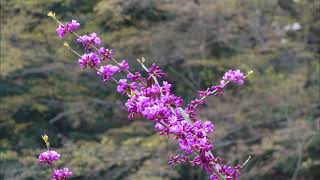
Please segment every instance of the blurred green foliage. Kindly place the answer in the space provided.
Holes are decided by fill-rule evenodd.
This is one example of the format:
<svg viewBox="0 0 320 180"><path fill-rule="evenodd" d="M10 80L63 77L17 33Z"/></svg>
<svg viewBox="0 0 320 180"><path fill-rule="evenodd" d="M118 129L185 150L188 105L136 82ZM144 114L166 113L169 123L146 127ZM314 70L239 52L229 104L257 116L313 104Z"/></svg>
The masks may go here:
<svg viewBox="0 0 320 180"><path fill-rule="evenodd" d="M141 119L129 121L124 106L125 99L117 94L113 85L101 82L94 73L87 70L79 70L75 56L67 52L55 33L56 24L46 16L48 11L54 11L62 21L77 19L81 24L80 34L96 32L103 38L104 46L115 48L117 58L126 58L134 69L139 69L135 59L145 56L148 64L156 61L168 74L167 80L173 83L175 92L188 101L196 96L196 90L205 88L217 82L227 69L239 68L244 71L254 69L254 74L243 87L231 86L222 97L211 98L199 115L202 119L211 119L216 125L216 131L212 139L216 149L215 153L223 157L228 164L243 163L249 154L253 156L244 171L241 179L319 179L320 157L320 106L319 101L320 65L319 61L320 49L320 2L316 0L226 0L222 1L200 0L189 1L181 0L174 1L166 0L45 0L2 0L1 5L1 22L0 133L0 179L38 179L49 178L49 169L36 164L36 155L45 148L40 136L45 133L49 135L51 144L62 156L62 161L57 165L69 167L74 173L72 179L146 179L150 180L167 179L176 180L206 179L207 175L189 165L184 165L169 169L165 160L171 154L177 153L177 145L172 141L155 134L152 123ZM302 27L297 30L287 29L292 23L297 23ZM74 41L75 37L67 36L66 41ZM81 47L75 46L76 50L81 51Z"/></svg>

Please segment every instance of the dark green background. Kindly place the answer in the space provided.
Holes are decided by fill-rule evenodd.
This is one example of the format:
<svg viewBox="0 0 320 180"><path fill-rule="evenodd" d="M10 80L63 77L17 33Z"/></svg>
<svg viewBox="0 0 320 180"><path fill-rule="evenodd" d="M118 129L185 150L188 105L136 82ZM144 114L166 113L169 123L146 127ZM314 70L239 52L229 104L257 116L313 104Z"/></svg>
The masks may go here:
<svg viewBox="0 0 320 180"><path fill-rule="evenodd" d="M56 23L46 16L49 10L56 12L58 18L63 22L76 18L81 24L80 34L95 32L99 34L105 47L115 48L117 59L126 58L134 70L141 69L134 59L146 57L146 64L157 62L169 75L164 79L173 83L173 91L188 101L196 96L196 91L217 83L226 70L238 68L246 72L252 68L255 74L242 86L229 86L222 97L211 97L199 113L199 118L213 121L216 125L216 130L212 137L215 148L214 154L221 156L227 164L233 165L244 162L249 155L253 156L243 171L242 179L320 179L320 116L319 89L320 65L319 61L320 49L320 2L316 0L137 0L2 0L1 5L1 66L0 91L0 179L50 179L50 169L36 163L37 155L46 148L41 139L41 134L45 133L49 134L51 144L63 157L56 166L62 167L67 166L73 171L72 179L133 179L158 180L162 179L179 180L200 180L208 178L201 170L187 165L169 169L166 161L169 154L179 154L176 142L157 135L153 129L154 124L143 119L128 120L124 105L125 99L117 94L112 84L102 82L90 69L80 70L77 61L77 57L67 51L55 33ZM73 44L75 38L69 35L65 40L81 53L81 47ZM286 30L285 26L298 22L302 27L298 30Z"/></svg>

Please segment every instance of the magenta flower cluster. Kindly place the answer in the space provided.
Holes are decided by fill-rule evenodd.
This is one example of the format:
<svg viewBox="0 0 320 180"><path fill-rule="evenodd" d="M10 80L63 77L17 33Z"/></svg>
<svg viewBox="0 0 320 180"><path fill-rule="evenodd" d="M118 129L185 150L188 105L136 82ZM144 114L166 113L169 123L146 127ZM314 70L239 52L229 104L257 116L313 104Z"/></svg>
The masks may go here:
<svg viewBox="0 0 320 180"><path fill-rule="evenodd" d="M104 49L106 48L102 47L98 50L98 53L104 57L106 57L108 59L112 59L114 54L114 50L112 49L108 50L110 49Z"/></svg>
<svg viewBox="0 0 320 180"><path fill-rule="evenodd" d="M230 81L235 83L241 85L244 83L244 73L243 73L239 70L231 70L227 71L223 77L223 80L226 81Z"/></svg>
<svg viewBox="0 0 320 180"><path fill-rule="evenodd" d="M48 150L46 151L41 153L38 158L38 162L44 164L52 165L54 160L55 161L56 161L60 159L60 154L59 154L55 151Z"/></svg>
<svg viewBox="0 0 320 180"><path fill-rule="evenodd" d="M97 54L90 52L92 53L82 55L80 59L78 60L78 64L79 64L81 68L86 68L87 66L92 67L97 67L100 63L100 59L97 55Z"/></svg>
<svg viewBox="0 0 320 180"><path fill-rule="evenodd" d="M68 168L64 168L62 169L54 170L53 174L53 178L51 179L56 180L67 180L67 176L68 177L72 175L72 173Z"/></svg>
<svg viewBox="0 0 320 180"><path fill-rule="evenodd" d="M90 50L90 49L92 45L99 46L101 42L100 38L98 37L96 33L92 33L89 35L85 35L78 37L77 42L82 44L85 50Z"/></svg>
<svg viewBox="0 0 320 180"><path fill-rule="evenodd" d="M38 157L38 162L41 164L45 164L49 165L51 170L52 170L52 180L65 180L72 175L72 172L67 168L59 169L55 169L54 166L54 161L58 161L60 158L60 153L59 155L56 151L50 150L50 144L48 140L48 136L46 135L42 136L42 137L47 147L47 150L41 153L40 154Z"/></svg>
<svg viewBox="0 0 320 180"><path fill-rule="evenodd" d="M109 65L101 66L98 72L96 73L102 77L103 81L107 81L108 80L116 73L120 71L120 68L117 66L112 65L108 64Z"/></svg>
<svg viewBox="0 0 320 180"><path fill-rule="evenodd" d="M78 29L79 29L80 25L76 20L72 20L71 22L66 22L66 24L65 25L61 24L59 24L58 29L57 27L56 31L58 35L61 39L65 37L63 36L65 36L67 32L72 32Z"/></svg>
<svg viewBox="0 0 320 180"><path fill-rule="evenodd" d="M126 60L119 62L114 59L114 49L110 50L99 46L102 42L95 32L89 35L78 36L77 42L82 44L85 51L92 50L87 54L82 55L78 61L81 68L90 67L97 71L97 75L101 76L104 81L112 80L116 85L117 92L127 97L125 105L129 114L127 118L132 119L138 117L142 117L154 122L156 131L162 136L171 137L176 140L182 153L178 155L170 157L168 162L171 167L178 163L190 163L194 166L198 166L211 175L209 179L237 179L240 173L241 166L231 167L223 164L221 158L213 155L211 152L214 148L209 137L213 133L215 126L211 121L202 121L197 116L198 106L204 104L207 97L213 95L221 95L223 90L229 82L242 85L246 76L239 70L230 70L225 73L219 84L198 92L199 97L189 102L185 108L182 107L184 103L181 97L175 95L171 89L173 85L165 81L159 83L158 78L162 78L167 75L156 64L152 64L148 69L143 63L143 61L139 61L147 75L144 77L140 71L132 72L129 71L129 66ZM120 72L124 73L126 77L119 78ZM108 64L102 65L103 60ZM74 50L71 51L78 55Z"/></svg>

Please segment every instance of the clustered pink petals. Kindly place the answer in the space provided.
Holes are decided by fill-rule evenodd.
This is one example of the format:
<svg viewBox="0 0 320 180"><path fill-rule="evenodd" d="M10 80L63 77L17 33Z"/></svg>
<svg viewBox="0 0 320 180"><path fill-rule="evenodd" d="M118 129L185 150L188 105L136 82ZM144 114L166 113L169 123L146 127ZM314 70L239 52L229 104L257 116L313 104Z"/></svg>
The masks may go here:
<svg viewBox="0 0 320 180"><path fill-rule="evenodd" d="M85 50L90 50L92 45L99 46L101 44L101 40L97 35L96 33L91 33L90 35L86 35L80 36L77 40L77 42L82 44L83 45Z"/></svg>
<svg viewBox="0 0 320 180"><path fill-rule="evenodd" d="M149 76L155 76L161 78L165 76L166 75L157 65L153 63L149 69L148 72Z"/></svg>
<svg viewBox="0 0 320 180"><path fill-rule="evenodd" d="M101 66L98 72L96 73L102 77L103 81L106 81L110 79L115 73L120 71L120 68L117 66L111 65L107 65L105 66Z"/></svg>
<svg viewBox="0 0 320 180"><path fill-rule="evenodd" d="M134 74L132 73L128 73L127 76L128 79L133 81L144 80L144 78L142 78L142 76L140 72L139 71L135 71L137 72L134 72Z"/></svg>
<svg viewBox="0 0 320 180"><path fill-rule="evenodd" d="M78 30L80 26L80 22L79 24L76 20L72 20L71 22L66 22L66 24L64 25L60 24L58 28L57 27L56 31L58 35L61 39L65 37L63 36L65 36L67 32L72 32L77 30L77 28Z"/></svg>
<svg viewBox="0 0 320 180"><path fill-rule="evenodd" d="M72 22L68 22L67 21L66 26L67 31L72 32L78 29L79 29L80 25L80 23L79 23L75 20L70 21Z"/></svg>
<svg viewBox="0 0 320 180"><path fill-rule="evenodd" d="M98 49L98 53L105 60L113 60L108 62L115 62L115 65L108 64L96 68L100 63L100 59L96 53L92 52L88 54L84 54L78 61L81 68L92 67L96 69L98 75L102 77L103 81L107 81L111 79L117 83L117 92L127 97L125 105L129 114L127 118L132 119L136 117L142 117L155 123L155 130L161 135L171 137L177 141L182 154L170 157L168 162L171 167L178 163L184 163L191 162L193 166L198 166L211 175L210 180L216 179L220 176L224 176L227 179L237 179L240 171L240 165L233 168L222 164L221 158L213 156L211 152L214 148L209 138L214 130L214 124L210 121L203 121L197 118L197 106L205 104L205 98L212 95L222 95L223 90L229 82L241 85L244 83L244 74L239 70L230 70L226 72L219 84L198 92L199 97L187 104L186 108L183 108L183 101L181 97L175 95L171 89L172 85L165 81L159 83L155 78L161 78L166 75L156 64L152 64L149 68L143 66L147 73L146 78L138 71L131 73L129 70L129 66L126 60L122 60L120 63L113 59L114 53L113 49L106 49L103 47L95 47L100 45L101 41L97 36L95 32L91 34L78 37L77 42L83 45L85 51L94 49ZM119 72L127 73L127 77L117 80L112 77ZM56 174L64 174L60 177L67 177L67 175L61 172L69 172L58 170ZM197 156L190 156L193 152ZM216 174L217 171L221 174Z"/></svg>
<svg viewBox="0 0 320 180"><path fill-rule="evenodd" d="M52 177L52 180L67 180L67 176L68 177L72 175L72 172L67 168L62 168L64 169L60 169L54 170Z"/></svg>
<svg viewBox="0 0 320 180"><path fill-rule="evenodd" d="M119 68L122 70L128 70L129 69L129 65L126 60L122 60L119 64Z"/></svg>
<svg viewBox="0 0 320 180"><path fill-rule="evenodd" d="M92 53L82 55L80 59L78 60L78 64L79 64L81 68L86 68L87 66L92 67L97 67L100 63L100 59L96 53L94 53L90 52Z"/></svg>
<svg viewBox="0 0 320 180"><path fill-rule="evenodd" d="M206 155L204 151L203 151L193 159L192 164L194 166L199 166L203 168L206 172L211 173L212 173L212 168L215 164L213 163L216 163L212 160L214 160L212 155Z"/></svg>
<svg viewBox="0 0 320 180"><path fill-rule="evenodd" d="M59 25L59 26L56 30L56 31L58 35L61 39L64 38L64 37L66 33L67 32L65 27L63 25Z"/></svg>
<svg viewBox="0 0 320 180"><path fill-rule="evenodd" d="M239 70L228 70L224 75L219 85L214 85L210 88L205 89L207 90L198 91L198 96L200 97L190 101L190 102L185 110L189 115L192 120L195 120L197 109L196 109L198 106L206 103L205 100L206 97L213 95L217 96L221 96L224 88L225 88L228 82L231 82L236 84L241 85L244 83L244 73L243 73Z"/></svg>
<svg viewBox="0 0 320 180"><path fill-rule="evenodd" d="M225 80L221 80L219 85L215 85L210 88L212 88L212 92L216 92L215 93L215 95L221 96L224 88L225 88L226 84ZM210 93L212 94L214 93Z"/></svg>
<svg viewBox="0 0 320 180"><path fill-rule="evenodd" d="M114 50L112 49L108 50L110 49L106 49L103 47L101 47L98 52L99 52L99 54L107 58L108 59L112 59L114 54Z"/></svg>
<svg viewBox="0 0 320 180"><path fill-rule="evenodd" d="M56 151L48 150L41 153L38 158L38 162L42 164L46 164L50 166L53 171L52 174L52 180L67 180L67 176L68 177L72 175L72 173L68 168L58 169L53 169L53 163L54 161L58 161L60 158L60 153L59 155Z"/></svg>
<svg viewBox="0 0 320 180"><path fill-rule="evenodd" d="M182 116L176 109L182 105L182 99L171 93L171 84L164 81L162 85L153 84L147 87L140 84L140 89L131 89L133 96L128 95L129 98L125 104L129 112L129 118L139 117L143 117L152 121L156 122L155 128L156 128L160 135L173 135L179 144L179 148L186 154L190 154L194 152L199 153L191 162L195 166L199 166L209 173L214 174L213 168L220 167L224 167L221 163L221 159L218 157L214 157L210 154L207 153L214 149L208 136L214 131L214 124L210 121L206 121L204 122L195 118L192 124L187 123ZM190 161L188 157L184 155L169 157L169 165L173 166L177 163L185 163ZM122 80L118 82L121 90L126 89L122 87L127 87L128 80Z"/></svg>
<svg viewBox="0 0 320 180"><path fill-rule="evenodd" d="M239 70L230 70L226 72L222 79L225 81L230 81L237 84L242 85L244 82L244 73L243 73Z"/></svg>
<svg viewBox="0 0 320 180"><path fill-rule="evenodd" d="M55 151L48 150L46 151L41 153L38 158L38 162L44 164L52 165L54 160L55 161L56 161L60 159L60 154L59 154Z"/></svg>
<svg viewBox="0 0 320 180"><path fill-rule="evenodd" d="M170 156L168 160L168 163L170 167L172 167L177 164L180 163L185 163L189 162L189 158L187 156L183 155L177 155L175 156Z"/></svg>
<svg viewBox="0 0 320 180"><path fill-rule="evenodd" d="M132 91L136 90L137 86L137 83L135 82L128 83L127 80L128 79L120 79L118 83L117 90L119 93L124 94L129 93L129 95Z"/></svg>
<svg viewBox="0 0 320 180"><path fill-rule="evenodd" d="M209 180L219 180L218 176L216 174L212 174L209 178Z"/></svg>
<svg viewBox="0 0 320 180"><path fill-rule="evenodd" d="M240 172L241 167L242 166L238 165L237 166L233 168L229 166L225 165L223 165L219 170L220 173L225 176L227 180L231 180L238 179L239 175L240 175L239 170Z"/></svg>

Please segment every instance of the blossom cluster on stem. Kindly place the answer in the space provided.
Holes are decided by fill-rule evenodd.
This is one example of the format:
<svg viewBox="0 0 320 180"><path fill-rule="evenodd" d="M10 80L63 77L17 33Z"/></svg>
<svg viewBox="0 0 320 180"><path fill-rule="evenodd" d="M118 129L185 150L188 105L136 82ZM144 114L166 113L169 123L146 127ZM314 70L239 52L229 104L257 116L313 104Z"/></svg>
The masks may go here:
<svg viewBox="0 0 320 180"><path fill-rule="evenodd" d="M88 35L80 36L74 33L77 37L77 42L82 44L86 53L81 56L67 45L69 49L77 55L80 56L78 62L81 68L92 68L97 71L97 75L102 77L103 81L113 80L117 87L116 91L127 98L125 105L128 112L128 119L142 117L153 122L156 131L161 135L175 139L178 143L181 154L170 157L168 162L171 167L179 163L190 163L194 166L200 167L206 172L210 174L210 179L237 179L240 174L241 166L238 165L234 167L228 166L223 163L221 158L212 154L213 146L209 137L214 131L215 125L210 121L203 121L196 117L199 105L205 104L205 100L208 96L215 95L222 95L223 90L228 83L243 84L246 77L240 70L230 70L225 73L219 84L198 92L199 97L189 102L185 108L183 107L184 103L182 98L174 94L171 89L173 85L166 81L159 83L157 79L166 76L166 73L153 63L148 69L144 64L144 59L138 61L146 72L147 76L144 77L140 71L130 72L130 68L126 60L119 62L114 59L114 50L100 47L101 41L95 32ZM126 73L126 77L122 77L117 80L116 77L121 76L120 72ZM62 22L57 21L60 27ZM101 64L105 61L106 65Z"/></svg>
<svg viewBox="0 0 320 180"><path fill-rule="evenodd" d="M69 22L66 22L65 26L64 24L59 24L58 29L57 27L56 31L58 35L61 39L65 37L63 36L65 36L67 32L72 32L78 29L79 29L80 25L76 20L73 20Z"/></svg>
<svg viewBox="0 0 320 180"><path fill-rule="evenodd" d="M38 157L38 162L41 164L45 164L49 166L52 172L52 180L65 180L72 175L72 173L68 168L56 169L54 167L54 161L58 161L60 158L60 154L57 153L57 152L50 149L50 144L47 135L43 135L42 138L46 145L47 149L47 150L41 153L40 154Z"/></svg>

